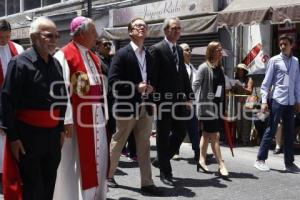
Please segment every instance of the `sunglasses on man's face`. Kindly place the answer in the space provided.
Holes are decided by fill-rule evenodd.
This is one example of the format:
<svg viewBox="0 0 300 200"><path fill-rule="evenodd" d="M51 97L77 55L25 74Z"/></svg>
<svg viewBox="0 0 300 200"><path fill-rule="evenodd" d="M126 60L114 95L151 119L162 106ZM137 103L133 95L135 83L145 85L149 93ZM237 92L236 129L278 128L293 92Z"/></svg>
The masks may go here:
<svg viewBox="0 0 300 200"><path fill-rule="evenodd" d="M191 53L191 50L189 49L184 49L185 52Z"/></svg>
<svg viewBox="0 0 300 200"><path fill-rule="evenodd" d="M108 48L112 46L113 45L109 42L105 42L107 43L103 43L103 46Z"/></svg>
<svg viewBox="0 0 300 200"><path fill-rule="evenodd" d="M45 31L40 32L38 33L40 34L44 37L50 39L59 39L60 37L61 36L57 33L53 33Z"/></svg>

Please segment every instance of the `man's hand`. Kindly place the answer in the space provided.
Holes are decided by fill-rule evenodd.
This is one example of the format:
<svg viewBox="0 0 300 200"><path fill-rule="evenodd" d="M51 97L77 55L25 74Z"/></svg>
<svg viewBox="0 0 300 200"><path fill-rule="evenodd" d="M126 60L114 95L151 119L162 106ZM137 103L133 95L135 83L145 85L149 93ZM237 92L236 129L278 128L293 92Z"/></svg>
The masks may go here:
<svg viewBox="0 0 300 200"><path fill-rule="evenodd" d="M12 152L15 158L19 163L20 160L20 154L21 152L24 156L26 154L25 150L21 141L22 140L18 140L11 142L11 146Z"/></svg>
<svg viewBox="0 0 300 200"><path fill-rule="evenodd" d="M266 103L262 103L261 106L261 111L264 113L268 111L268 104Z"/></svg>
<svg viewBox="0 0 300 200"><path fill-rule="evenodd" d="M146 82L142 81L144 82L139 83L137 88L139 93L143 93L142 94L146 92L147 88L147 86Z"/></svg>
<svg viewBox="0 0 300 200"><path fill-rule="evenodd" d="M152 93L154 89L150 84L148 84L145 92L148 94Z"/></svg>
<svg viewBox="0 0 300 200"><path fill-rule="evenodd" d="M191 101L187 101L187 108L190 110L192 110L193 106L193 102L190 100Z"/></svg>
<svg viewBox="0 0 300 200"><path fill-rule="evenodd" d="M73 124L65 124L64 127L64 131L65 137L70 138L72 137L73 131Z"/></svg>

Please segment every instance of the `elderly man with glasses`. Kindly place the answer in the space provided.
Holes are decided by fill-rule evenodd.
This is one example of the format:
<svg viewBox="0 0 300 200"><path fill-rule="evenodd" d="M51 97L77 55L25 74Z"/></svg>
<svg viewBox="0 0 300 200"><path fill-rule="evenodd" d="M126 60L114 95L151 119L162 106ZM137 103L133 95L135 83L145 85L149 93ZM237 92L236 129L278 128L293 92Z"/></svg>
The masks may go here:
<svg viewBox="0 0 300 200"><path fill-rule="evenodd" d="M21 54L11 59L7 69L7 72L2 92L3 118L3 123L6 128L7 138L11 148L6 147L4 166L4 199L39 200L52 200L56 178L57 169L61 158L61 148L64 136L64 120L66 108L67 94L64 82L62 68L58 61L52 57L52 55L56 47L58 36L56 25L50 19L43 17L39 17L31 24L30 31L30 36L33 46Z"/></svg>
<svg viewBox="0 0 300 200"><path fill-rule="evenodd" d="M92 19L81 16L74 18L70 25L72 40L54 55L62 65L64 73L65 80L70 87L69 101L66 114L65 125L67 137L62 151L62 160L58 170L58 175L54 197L55 200L99 200L106 199L107 187L107 173L109 161L108 140L106 129L107 108L106 95L99 58L90 50L96 45L97 34L95 24Z"/></svg>

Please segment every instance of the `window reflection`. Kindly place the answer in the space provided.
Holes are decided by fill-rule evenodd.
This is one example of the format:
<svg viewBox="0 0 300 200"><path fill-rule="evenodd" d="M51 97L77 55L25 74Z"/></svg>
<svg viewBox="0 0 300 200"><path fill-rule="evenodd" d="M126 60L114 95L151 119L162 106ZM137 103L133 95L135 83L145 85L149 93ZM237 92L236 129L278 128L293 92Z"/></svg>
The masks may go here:
<svg viewBox="0 0 300 200"><path fill-rule="evenodd" d="M5 15L5 1L0 1L0 17Z"/></svg>
<svg viewBox="0 0 300 200"><path fill-rule="evenodd" d="M43 4L41 5L45 6L57 3L60 3L62 1L60 0L43 0Z"/></svg>
<svg viewBox="0 0 300 200"><path fill-rule="evenodd" d="M7 13L8 15L13 14L20 12L20 0L10 0L8 1L7 2Z"/></svg>
<svg viewBox="0 0 300 200"><path fill-rule="evenodd" d="M24 0L24 10L28 10L41 7L41 1L39 0Z"/></svg>

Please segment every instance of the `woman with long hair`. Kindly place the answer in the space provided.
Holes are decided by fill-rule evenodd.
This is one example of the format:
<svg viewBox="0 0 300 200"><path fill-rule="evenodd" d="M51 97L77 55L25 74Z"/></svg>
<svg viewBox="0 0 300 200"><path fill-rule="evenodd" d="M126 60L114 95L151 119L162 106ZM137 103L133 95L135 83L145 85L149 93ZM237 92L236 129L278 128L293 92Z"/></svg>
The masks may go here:
<svg viewBox="0 0 300 200"><path fill-rule="evenodd" d="M225 78L222 66L221 67L222 53L222 47L220 43L212 41L208 44L206 52L206 61L200 65L193 83L193 89L195 93L196 97L197 105L197 115L198 119L202 122L202 128L203 132L200 141L200 157L199 161L197 165L197 172L200 168L204 172L208 173L210 171L207 166L205 160L207 152L208 143L211 142L211 147L217 162L218 162L220 175L227 177L229 174L227 169L222 158L219 141L220 135L220 131L222 128L223 124L221 116L224 116L225 109Z"/></svg>

